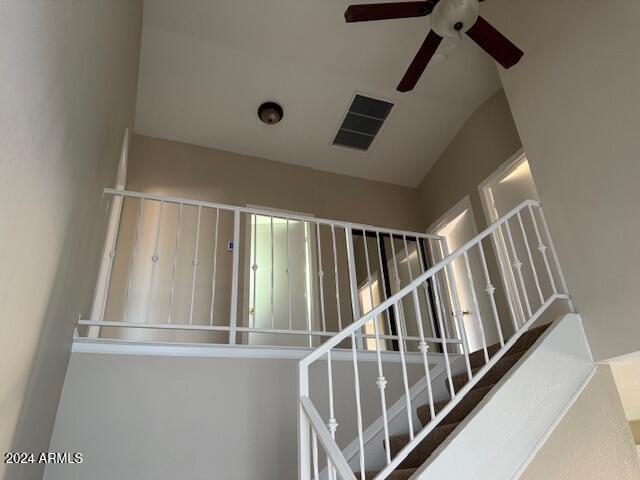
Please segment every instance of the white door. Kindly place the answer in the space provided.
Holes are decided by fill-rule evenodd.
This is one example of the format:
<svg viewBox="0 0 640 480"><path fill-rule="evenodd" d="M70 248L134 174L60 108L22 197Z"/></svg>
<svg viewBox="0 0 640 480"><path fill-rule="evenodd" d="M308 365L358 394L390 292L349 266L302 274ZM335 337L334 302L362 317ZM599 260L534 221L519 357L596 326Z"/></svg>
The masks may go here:
<svg viewBox="0 0 640 480"><path fill-rule="evenodd" d="M312 260L315 256L313 229L308 222L289 220L261 215L250 215L248 219L248 231L250 236L247 268L250 273L248 280L247 316L245 323L252 328L264 330L292 330L300 332L318 329L314 292L316 279L315 264ZM313 343L311 336L298 334L250 333L245 336L247 344L272 345L288 345L309 346Z"/></svg>
<svg viewBox="0 0 640 480"><path fill-rule="evenodd" d="M507 223L497 231L498 254L502 263L508 289L516 310L517 320L520 326L530 317L530 310L533 314L543 304L542 300L551 294L552 288L548 276L544 274L546 268L539 250L539 242L533 221L540 225L540 219L535 217L534 211L525 209L516 217ZM493 223L525 200L540 200L526 155L522 152L518 152L478 187L488 223ZM516 256L522 264L522 280L514 272L511 267ZM558 303L547 315L564 313L564 305ZM531 253L531 263L527 249L527 244Z"/></svg>
<svg viewBox="0 0 640 480"><path fill-rule="evenodd" d="M468 251L469 270L463 256L458 257L452 262L451 269L453 279L446 273L446 284L450 287L455 283L456 289L466 333L471 353L480 349L485 345L489 346L499 341L490 304L485 290L484 273L478 248L474 248ZM467 197L456 205L432 226L432 232L445 238L448 252L452 253L477 235L477 229L470 201ZM453 291L450 291L448 297L448 313L452 317L455 310L453 299ZM434 252L440 259L444 257L445 251ZM471 273L472 284L470 280L469 269Z"/></svg>

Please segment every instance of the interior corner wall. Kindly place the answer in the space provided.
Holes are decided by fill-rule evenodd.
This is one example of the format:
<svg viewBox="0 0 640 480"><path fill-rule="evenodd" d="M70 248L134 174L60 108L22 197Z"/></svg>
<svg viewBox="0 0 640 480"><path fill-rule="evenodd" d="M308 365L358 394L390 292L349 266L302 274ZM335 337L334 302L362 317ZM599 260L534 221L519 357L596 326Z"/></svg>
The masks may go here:
<svg viewBox="0 0 640 480"><path fill-rule="evenodd" d="M597 480L605 478L620 480L634 480L640 477L640 460L634 447L632 435L628 427L612 375L607 365L599 365L594 376L551 433L524 471L518 478L522 480L566 480L570 479Z"/></svg>
<svg viewBox="0 0 640 480"><path fill-rule="evenodd" d="M106 226L106 202L100 195L101 187L114 181L125 128L133 126L142 18L142 1L26 1L0 1L0 223L2 230L0 238L0 362L2 369L0 388L0 452L47 452L69 356L74 327L79 315L88 313ZM42 479L44 465L16 465L9 469L3 461L0 465L0 479Z"/></svg>
<svg viewBox="0 0 640 480"><path fill-rule="evenodd" d="M487 225L477 186L522 147L504 92L501 90L478 108L465 123L419 185L418 190L420 204L423 212L423 226L427 227L437 220L465 196L469 195L479 232Z"/></svg>
<svg viewBox="0 0 640 480"><path fill-rule="evenodd" d="M421 226L420 210L417 206L415 189L391 184L324 172L304 167L153 137L134 135L129 157L127 188L131 190L209 201L241 206L252 205L311 214L317 217L414 231Z"/></svg>
<svg viewBox="0 0 640 480"><path fill-rule="evenodd" d="M524 145L571 293L584 320L586 332L596 360L620 356L640 349L640 318L637 305L640 256L638 241L640 234L640 172L638 122L640 107L640 52L637 34L640 23L640 3L623 0L574 2L551 0L494 0L483 5L484 14L526 53L520 63L508 70L499 70L517 128Z"/></svg>

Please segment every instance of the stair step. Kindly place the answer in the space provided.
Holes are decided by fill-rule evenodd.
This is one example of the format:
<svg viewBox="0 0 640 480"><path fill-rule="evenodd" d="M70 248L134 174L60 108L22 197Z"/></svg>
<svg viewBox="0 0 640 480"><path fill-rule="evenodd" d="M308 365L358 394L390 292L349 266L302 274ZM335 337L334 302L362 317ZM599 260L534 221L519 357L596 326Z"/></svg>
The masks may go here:
<svg viewBox="0 0 640 480"><path fill-rule="evenodd" d="M397 469L390 474L387 478L390 480L408 480L417 470L417 468L411 468L407 469ZM367 472L365 475L366 480L373 480L379 472ZM356 479L360 479L360 472L355 472Z"/></svg>
<svg viewBox="0 0 640 480"><path fill-rule="evenodd" d="M489 392L494 386L494 384L482 388L474 389L462 398L462 399L441 422L440 425L446 425L458 423L465 419L469 413L471 413L480 402ZM423 426L431 421L431 417L429 405L424 405L417 408L417 414ZM450 400L434 403L434 409L436 414L448 404Z"/></svg>
<svg viewBox="0 0 640 480"><path fill-rule="evenodd" d="M430 432L425 439L416 446L404 460L400 463L399 468L404 469L417 468L422 465L433 452L454 430L459 423L447 425L440 425ZM392 458L396 456L399 451L410 441L409 434L390 437L390 445Z"/></svg>
<svg viewBox="0 0 640 480"><path fill-rule="evenodd" d="M473 388L473 390L483 388L497 383L518 361L524 354L526 352L520 352L501 358L478 382ZM458 392L468 381L468 376L466 372L455 376L453 378L454 391ZM472 370L474 377L480 369L480 368ZM447 379L447 388L449 383Z"/></svg>
<svg viewBox="0 0 640 480"><path fill-rule="evenodd" d="M469 358L472 369L482 367L485 363L484 351L485 350L481 349L469 355ZM498 352L501 348L500 344L496 344L487 347L487 352L490 359Z"/></svg>
<svg viewBox="0 0 640 480"><path fill-rule="evenodd" d="M521 336L513 347L509 351L508 356L515 353L527 351L550 325L551 324L546 324L532 329L526 332ZM469 358L472 369L480 367L485 364L484 350L482 349L469 355ZM500 344L495 344L487 347L487 352L490 359L501 349Z"/></svg>
<svg viewBox="0 0 640 480"><path fill-rule="evenodd" d="M499 380L509 371L550 325L546 324L527 331L518 340L515 344L477 384L462 399L442 421L439 425L430 432L424 440L417 445L388 478L392 480L408 480L428 458L446 439L492 389ZM397 435L390 437L390 446L392 459L410 440L409 435ZM485 364L484 351L480 350L471 354L469 358L474 375ZM428 405L423 405L417 409L418 417L424 426L432 419ZM453 377L453 383L456 391L466 384L469 376L465 373ZM489 358L493 357L501 348L499 344L486 347ZM444 408L450 400L434 403L436 414ZM379 472L366 472L366 480L372 480ZM356 478L360 479L360 474L356 472Z"/></svg>

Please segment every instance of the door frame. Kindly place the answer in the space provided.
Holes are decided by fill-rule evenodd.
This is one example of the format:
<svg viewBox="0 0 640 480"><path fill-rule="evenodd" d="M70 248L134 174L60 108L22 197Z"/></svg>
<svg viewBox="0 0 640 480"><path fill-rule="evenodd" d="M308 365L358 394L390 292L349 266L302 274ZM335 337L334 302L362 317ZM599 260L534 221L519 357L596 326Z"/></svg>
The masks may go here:
<svg viewBox="0 0 640 480"><path fill-rule="evenodd" d="M431 234L438 235L437 231L466 211L470 213L472 233L472 238L478 235L478 230L475 215L469 195L466 195L449 209L440 217L429 226L426 232ZM444 291L447 297L446 302L453 316L453 305L452 292L446 287ZM457 336L460 338L460 332L456 321L451 324L455 330ZM447 286L451 286L451 280L449 277L449 272L445 269L444 273L447 280ZM444 241L447 242L447 249L449 250L448 238L443 237ZM435 260L436 257L435 252L433 252ZM448 251L449 255L454 252ZM459 297L460 292L457 292Z"/></svg>
<svg viewBox="0 0 640 480"><path fill-rule="evenodd" d="M478 185L478 190L487 224L488 226L498 220L498 216L494 206L493 205L493 200L489 191L489 185L491 184L497 179L510 173L518 167L522 160L528 160L525 152L523 148L520 148L490 175Z"/></svg>
<svg viewBox="0 0 640 480"><path fill-rule="evenodd" d="M474 235L474 237L478 235L477 223L469 195L467 195L451 207L440 217L427 228L426 233L437 235L437 231L448 223L467 210L471 213L472 224L472 228Z"/></svg>
<svg viewBox="0 0 640 480"><path fill-rule="evenodd" d="M495 208L493 197L489 186L499 178L507 176L519 166L523 160L529 161L523 148L520 148L507 160L502 164L490 175L478 185L478 190L485 216L488 225L495 223L499 218L498 212ZM497 249L496 254L499 268L502 272L502 280L506 287L507 293L514 301L515 314L517 318L515 320L519 326L523 325L526 319L523 303L517 284L516 278L512 268L508 268L511 264L509 257L508 249L503 235L500 228L496 233L497 239L496 243Z"/></svg>

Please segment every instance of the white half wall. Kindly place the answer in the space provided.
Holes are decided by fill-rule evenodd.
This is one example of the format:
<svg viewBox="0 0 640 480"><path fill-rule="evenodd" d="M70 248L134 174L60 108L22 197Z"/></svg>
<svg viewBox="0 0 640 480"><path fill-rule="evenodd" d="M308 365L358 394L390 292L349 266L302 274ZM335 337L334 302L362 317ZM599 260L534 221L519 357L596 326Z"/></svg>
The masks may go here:
<svg viewBox="0 0 640 480"><path fill-rule="evenodd" d="M83 452L84 462L78 465L47 465L45 480L110 480L133 479L173 480L177 478L241 480L253 479L270 480L294 479L297 475L297 359L183 357L150 355L123 355L88 353L72 353L50 447L50 451ZM333 374L339 446L343 448L353 439L355 432L355 409L351 362L346 355L344 360L333 359ZM326 362L317 362L311 369L310 396L323 418L327 418ZM375 399L379 395L376 384L377 366L375 361L359 362L362 398ZM398 399L402 389L400 363L388 362L385 366L385 374L389 380L387 391L390 404ZM379 416L379 402L368 401L363 412L365 427ZM417 361L408 367L411 384L425 374L423 364ZM432 355L432 367L438 369L437 355Z"/></svg>
<svg viewBox="0 0 640 480"><path fill-rule="evenodd" d="M515 478L566 408L576 393L595 370L579 315L571 314L559 320L539 339L537 344L525 355L511 372L499 382L498 387L481 402L481 407L468 417L440 448L431 457L415 476L416 480L438 479L457 480L508 480Z"/></svg>

